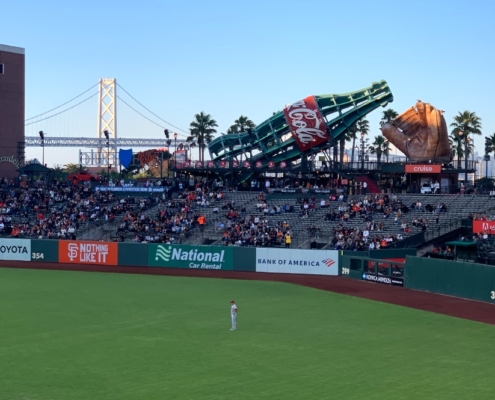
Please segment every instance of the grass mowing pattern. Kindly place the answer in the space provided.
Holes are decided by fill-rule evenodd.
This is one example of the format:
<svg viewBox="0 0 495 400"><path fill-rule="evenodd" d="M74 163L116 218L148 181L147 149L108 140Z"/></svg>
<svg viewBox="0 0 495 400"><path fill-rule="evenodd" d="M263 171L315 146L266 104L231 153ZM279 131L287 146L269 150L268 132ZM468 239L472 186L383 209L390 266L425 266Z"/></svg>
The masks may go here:
<svg viewBox="0 0 495 400"><path fill-rule="evenodd" d="M283 283L155 276L28 270L0 269L0 400L71 400L237 399L492 399L495 386L494 341L495 327L483 324ZM236 299L239 311L237 332L230 332L230 301Z"/></svg>

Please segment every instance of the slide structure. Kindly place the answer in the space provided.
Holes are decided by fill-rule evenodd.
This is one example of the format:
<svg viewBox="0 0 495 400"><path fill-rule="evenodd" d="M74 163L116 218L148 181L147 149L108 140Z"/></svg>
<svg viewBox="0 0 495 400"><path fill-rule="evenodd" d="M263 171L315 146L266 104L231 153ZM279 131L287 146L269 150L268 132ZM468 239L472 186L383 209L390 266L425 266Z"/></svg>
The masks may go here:
<svg viewBox="0 0 495 400"><path fill-rule="evenodd" d="M300 101L285 107L254 128L238 134L223 135L213 140L208 146L212 162L236 166L242 169L255 167L259 169L279 167L284 169L289 163L314 155L335 145L352 125L372 111L393 101L393 96L386 81L381 80L364 89L344 94L335 94L310 96ZM243 174L243 181L252 173ZM230 174L227 169L224 174Z"/></svg>

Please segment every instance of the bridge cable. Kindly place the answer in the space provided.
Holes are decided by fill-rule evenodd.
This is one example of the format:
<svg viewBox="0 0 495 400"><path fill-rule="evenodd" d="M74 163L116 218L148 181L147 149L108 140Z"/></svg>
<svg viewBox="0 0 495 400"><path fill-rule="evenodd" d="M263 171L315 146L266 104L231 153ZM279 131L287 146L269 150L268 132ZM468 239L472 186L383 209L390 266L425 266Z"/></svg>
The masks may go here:
<svg viewBox="0 0 495 400"><path fill-rule="evenodd" d="M119 84L117 83L118 86L128 95L135 101L150 113L168 125L172 126L172 127L181 131L189 135L190 133L174 125L163 119L156 114L154 113L146 107L135 98L128 92ZM118 98L123 101L119 96ZM134 110L134 111L138 112L135 110ZM185 135L180 135L183 136Z"/></svg>
<svg viewBox="0 0 495 400"><path fill-rule="evenodd" d="M83 103L87 101L99 93L100 92L97 92L93 94L80 102L60 112L44 118L33 122L27 123L25 123L25 126L32 125L54 117L58 115L62 114L67 111L74 108Z"/></svg>
<svg viewBox="0 0 495 400"><path fill-rule="evenodd" d="M138 111L134 108L128 103L119 96L117 94L117 99L119 99L121 101L134 111L141 116L159 127L163 129L165 129L165 127L157 123L144 115L140 112Z"/></svg>
<svg viewBox="0 0 495 400"><path fill-rule="evenodd" d="M71 102L85 94L99 84L97 83L79 95L68 101L59 106L52 109L41 114L29 118L25 120L25 122L38 117L49 113Z"/></svg>

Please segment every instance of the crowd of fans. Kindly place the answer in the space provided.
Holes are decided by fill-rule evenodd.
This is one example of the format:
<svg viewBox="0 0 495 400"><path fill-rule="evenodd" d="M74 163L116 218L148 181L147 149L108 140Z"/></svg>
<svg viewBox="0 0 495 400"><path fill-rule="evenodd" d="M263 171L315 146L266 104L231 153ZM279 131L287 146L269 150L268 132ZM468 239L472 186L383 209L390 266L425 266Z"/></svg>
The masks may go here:
<svg viewBox="0 0 495 400"><path fill-rule="evenodd" d="M299 195L293 200L288 200L280 204L271 204L267 201L264 193L259 193L255 208L257 213L246 215L245 207L238 210L233 206L229 206L225 222L217 223L217 230L223 232L222 240L225 245L248 246L287 246L287 234L292 238L294 234L287 221L270 223L270 216L289 213L295 213L303 220L319 209L327 210L320 224L308 224L305 229L306 236L305 240L315 240L322 236L329 237L329 248L339 250L356 250L381 249L389 247L394 243L403 239L415 229L419 231L426 231L431 224L440 222L440 214L447 211L447 206L441 202L435 205L429 204L423 205L418 200L406 206L396 195L384 194L380 195L370 194L349 201L345 193L330 194L326 199ZM431 213L431 218L425 218L424 212Z"/></svg>
<svg viewBox="0 0 495 400"><path fill-rule="evenodd" d="M115 203L112 192L92 192L89 183L75 186L71 183L59 183L54 185L46 184L37 186L28 184L18 187L7 184L2 185L0 193L0 235L18 238L28 237L35 238L64 239L75 239L78 231L82 226L98 221L112 221L118 213L122 211L121 206Z"/></svg>

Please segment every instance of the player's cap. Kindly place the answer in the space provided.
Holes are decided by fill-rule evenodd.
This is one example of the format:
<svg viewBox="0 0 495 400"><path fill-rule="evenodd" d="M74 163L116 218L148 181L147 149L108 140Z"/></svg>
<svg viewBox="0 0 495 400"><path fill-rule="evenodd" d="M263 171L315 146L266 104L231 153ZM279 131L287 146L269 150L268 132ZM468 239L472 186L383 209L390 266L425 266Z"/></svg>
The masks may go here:
<svg viewBox="0 0 495 400"><path fill-rule="evenodd" d="M234 299L233 301L232 299L230 303L235 303Z"/></svg>

